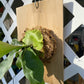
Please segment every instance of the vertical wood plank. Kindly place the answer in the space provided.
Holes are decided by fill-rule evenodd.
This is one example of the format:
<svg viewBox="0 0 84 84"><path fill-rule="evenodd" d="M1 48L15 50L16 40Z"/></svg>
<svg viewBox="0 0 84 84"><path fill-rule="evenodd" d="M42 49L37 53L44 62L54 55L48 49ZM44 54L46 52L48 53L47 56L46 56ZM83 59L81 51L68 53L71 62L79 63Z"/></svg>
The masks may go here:
<svg viewBox="0 0 84 84"><path fill-rule="evenodd" d="M29 5L24 6L17 8L17 19L18 35L18 40L21 40L22 39L24 35L24 31L28 28L29 29L33 28L37 26L41 26L41 27L49 29L53 31L56 36L57 48L56 53L51 62L44 65L44 78L45 82L49 83L50 84L63 84L63 75L64 77L63 72L63 4L62 0L42 0L44 1L40 1L39 3L39 7L37 10L36 8L34 3L33 3Z"/></svg>

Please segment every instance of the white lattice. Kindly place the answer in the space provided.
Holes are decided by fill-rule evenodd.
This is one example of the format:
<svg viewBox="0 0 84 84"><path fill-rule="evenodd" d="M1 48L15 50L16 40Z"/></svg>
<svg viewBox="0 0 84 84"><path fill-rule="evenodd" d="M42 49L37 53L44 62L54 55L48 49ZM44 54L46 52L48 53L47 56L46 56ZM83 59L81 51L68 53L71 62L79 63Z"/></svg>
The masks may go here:
<svg viewBox="0 0 84 84"><path fill-rule="evenodd" d="M76 2L78 1L72 0L64 0L64 5L74 16L74 18L65 26L64 31L64 39L65 39L71 34L82 24L84 24L84 18L83 20L84 13L84 9L81 5ZM71 64L71 65L66 68L65 67L64 74L64 80L66 80L78 73L82 76L83 80L84 78L84 56L83 56L80 58L76 55L72 49L70 48L66 42L64 42L64 53L66 57L67 57Z"/></svg>
<svg viewBox="0 0 84 84"><path fill-rule="evenodd" d="M7 1L5 0L0 0L4 6L5 8L5 9L1 18L0 19L0 27L1 27L3 32L5 36L3 39L4 42L7 42L8 40L9 44L12 40L11 35L14 30L15 29L17 25L16 24L16 16L11 8L11 6L13 2L13 0L10 0L7 4ZM7 31L5 26L4 26L3 22L7 14L9 14L13 21L13 23L8 31ZM10 76L11 74L12 79L15 77L15 73L13 71L11 67L9 70ZM2 80L3 84L7 84L7 83L5 79L6 78L2 78ZM8 84L13 84L13 80L11 80ZM5 59L6 57L7 56L2 57Z"/></svg>
<svg viewBox="0 0 84 84"><path fill-rule="evenodd" d="M17 26L16 16L11 7L14 1L15 0L9 0L8 2L5 0L0 0L4 6L5 8L5 9L1 18L0 19L0 27L1 27L3 32L4 32L5 37L3 39L4 42L7 42L8 40L9 44L12 40L11 35L12 34L14 30ZM80 5L74 0L64 0L64 5L74 16L74 18L65 26L64 31L64 39L65 39L74 31L82 24L84 24L84 20L83 18L84 12L84 8ZM66 42L64 42L64 53L66 57L67 57L71 64L71 65L66 68L65 67L64 74L64 81L68 79L77 73L79 73L82 77L83 79L84 77L84 65L83 67L84 63L84 56L83 56L80 58L76 55ZM11 75L12 79L8 84L19 84L19 81L24 77L23 70L21 70L16 76L13 70L12 69L11 67L9 70L9 72ZM11 26L7 32L7 30L3 23L4 20L7 14L9 14L13 21L12 25ZM23 0L25 6L25 4L33 3L32 2L32 0ZM3 84L7 84L7 83L5 79L6 78L2 78L2 80ZM2 57L5 59L6 57L7 56Z"/></svg>

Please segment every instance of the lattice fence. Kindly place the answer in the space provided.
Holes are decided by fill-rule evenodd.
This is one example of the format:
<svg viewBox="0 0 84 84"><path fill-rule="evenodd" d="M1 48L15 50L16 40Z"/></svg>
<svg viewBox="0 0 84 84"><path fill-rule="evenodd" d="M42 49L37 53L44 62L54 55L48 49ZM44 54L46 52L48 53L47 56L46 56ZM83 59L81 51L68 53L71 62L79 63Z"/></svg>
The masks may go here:
<svg viewBox="0 0 84 84"><path fill-rule="evenodd" d="M24 1L18 0L0 0L0 4L1 2L4 7L3 9L4 9L3 13L4 14L0 15L0 29L3 33L4 38L2 38L0 37L4 43L5 42L11 43L13 37L12 36L12 35L17 28L16 14L15 9L15 8L19 6L24 5L31 3L32 3L32 0L22 0ZM84 8L75 0L64 0L64 6L72 15L73 16L69 22L68 21L64 28L64 40L70 36L81 24L84 24L84 18L83 20L84 12ZM74 75L78 73L80 74L83 79L84 77L84 56L83 56L79 58L77 55L67 43L68 42L64 41L64 54L67 58L71 64L67 67L65 68L64 73L64 81L68 79ZM10 79L8 82L6 77L3 77L1 81L2 81L2 84L20 84L20 80L24 78L23 70L20 70L16 73L14 72L13 67L11 67L8 72L11 77L8 79ZM5 20L6 21L9 21L10 19L10 25L6 24ZM6 57L5 55L2 59L2 60L6 58ZM8 20L5 19L7 18Z"/></svg>
<svg viewBox="0 0 84 84"><path fill-rule="evenodd" d="M84 18L83 20L84 14L84 7L83 9L82 4L81 6L78 2L78 0L77 1L75 0L64 0L64 7L67 8L74 17L73 18L66 26L65 24L64 31L64 39L65 39L69 36L78 28L79 28L80 25L84 24ZM79 58L75 52L74 54L74 52L71 48L66 42L65 40L64 45L64 53L68 60L70 61L71 65L69 65L66 69L65 67L64 74L64 80L66 80L76 74L79 73L82 78L84 79L84 55Z"/></svg>

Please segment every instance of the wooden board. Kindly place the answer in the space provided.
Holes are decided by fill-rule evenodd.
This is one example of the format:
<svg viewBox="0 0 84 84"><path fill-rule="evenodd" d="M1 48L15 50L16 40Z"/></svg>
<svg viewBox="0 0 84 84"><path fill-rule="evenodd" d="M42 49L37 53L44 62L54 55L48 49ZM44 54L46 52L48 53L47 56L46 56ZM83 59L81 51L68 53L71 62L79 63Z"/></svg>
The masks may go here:
<svg viewBox="0 0 84 84"><path fill-rule="evenodd" d="M78 79L79 83L80 84L84 84L84 80L79 74L79 81Z"/></svg>
<svg viewBox="0 0 84 84"><path fill-rule="evenodd" d="M42 1L39 2L39 7L37 10L34 3L27 5L17 8L17 19L18 35L18 40L21 40L22 39L24 35L24 31L28 28L30 29L35 27L38 26L43 26L41 27L45 28L52 30L55 33L57 41L57 48L55 56L53 58L52 62L48 63L49 64L44 65L44 70L45 70L44 74L44 78L45 82L47 82L49 84L63 84L63 4L62 0L44 0Z"/></svg>

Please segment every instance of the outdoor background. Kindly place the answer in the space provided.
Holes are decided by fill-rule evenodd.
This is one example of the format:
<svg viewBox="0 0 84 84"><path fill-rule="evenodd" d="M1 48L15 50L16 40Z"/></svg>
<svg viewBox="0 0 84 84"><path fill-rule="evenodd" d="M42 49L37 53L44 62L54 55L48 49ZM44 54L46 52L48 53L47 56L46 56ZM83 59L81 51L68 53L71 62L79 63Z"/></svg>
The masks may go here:
<svg viewBox="0 0 84 84"><path fill-rule="evenodd" d="M17 25L16 21L17 23L16 18L16 8L21 6L25 4L24 3L22 0L0 0L0 41L5 41L3 42L11 43L12 39L17 38ZM65 40L70 47L76 54L80 59L84 54L84 27L82 23L74 32L71 32L73 33L69 35ZM19 84L17 83L24 84L28 84L28 82L25 78L22 72L22 70L19 70L15 63L17 59L15 58L13 63L11 69L10 68L8 72L7 72L2 80L0 80L0 84ZM82 84L84 83L84 82L81 76L77 73L77 74L70 78L66 81L65 80L65 84L79 84L80 81L80 79L83 83L81 83ZM64 28L74 17L75 16L71 14L65 6L63 7L64 13L63 12L64 16ZM71 66L71 64L67 58L66 57L65 55L64 58L64 68L68 67L70 64ZM84 6L84 0L74 0L77 1L83 8ZM1 62L7 57L7 55L5 56L4 57L0 59L0 63ZM35 0L31 1L34 2L34 1Z"/></svg>

